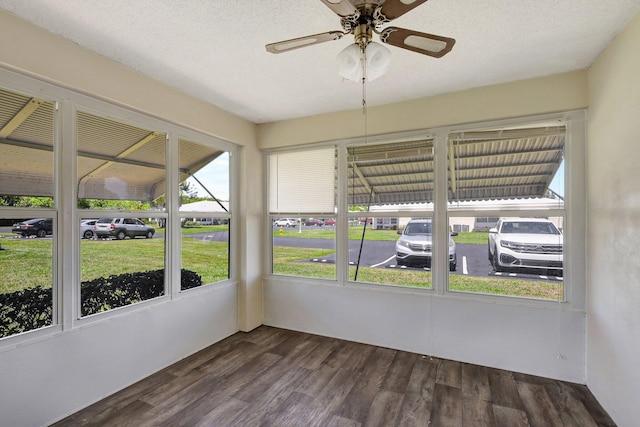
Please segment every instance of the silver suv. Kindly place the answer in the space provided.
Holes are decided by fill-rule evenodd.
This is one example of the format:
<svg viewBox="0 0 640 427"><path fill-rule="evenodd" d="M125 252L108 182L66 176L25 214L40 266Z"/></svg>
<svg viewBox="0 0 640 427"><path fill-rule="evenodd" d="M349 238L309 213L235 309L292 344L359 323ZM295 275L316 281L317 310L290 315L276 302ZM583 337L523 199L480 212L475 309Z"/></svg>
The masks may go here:
<svg viewBox="0 0 640 427"><path fill-rule="evenodd" d="M432 255L432 223L430 219L416 219L408 222L403 231L397 231L401 236L396 243L396 265L409 265L430 266ZM457 235L457 233L451 233L449 237L449 271L455 271L457 267L457 258L456 245L452 237Z"/></svg>
<svg viewBox="0 0 640 427"><path fill-rule="evenodd" d="M145 224L140 220L135 218L99 218L95 224L95 233L97 237L114 237L120 241L126 237L134 238L138 236L142 236L148 238L152 238L155 233L155 228L152 227Z"/></svg>

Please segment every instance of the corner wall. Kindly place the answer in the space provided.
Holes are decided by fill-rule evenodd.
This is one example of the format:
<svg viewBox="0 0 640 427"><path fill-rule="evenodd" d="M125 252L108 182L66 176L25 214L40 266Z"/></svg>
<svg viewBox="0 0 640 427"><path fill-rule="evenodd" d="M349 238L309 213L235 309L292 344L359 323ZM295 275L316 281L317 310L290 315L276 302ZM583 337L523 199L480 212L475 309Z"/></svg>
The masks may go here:
<svg viewBox="0 0 640 427"><path fill-rule="evenodd" d="M179 298L151 304L80 327L64 330L54 335L41 330L14 345L11 337L1 343L0 348L0 426L38 426L52 423L242 329L249 330L262 323L261 263L243 262L235 266L239 280L237 284L211 285L195 295L183 295ZM256 146L254 124L180 92L25 22L17 17L0 11L0 67L183 126L241 145L241 161L251 163L261 156ZM235 254L256 257L255 248L260 248L261 198L253 189L261 187L261 175L245 173L252 166L243 166L243 178L232 183L239 195L240 240Z"/></svg>
<svg viewBox="0 0 640 427"><path fill-rule="evenodd" d="M640 394L640 278L640 80L640 13L596 61L589 72L588 153L587 170L588 174L587 277L587 385L619 426L636 426L640 417L638 398Z"/></svg>

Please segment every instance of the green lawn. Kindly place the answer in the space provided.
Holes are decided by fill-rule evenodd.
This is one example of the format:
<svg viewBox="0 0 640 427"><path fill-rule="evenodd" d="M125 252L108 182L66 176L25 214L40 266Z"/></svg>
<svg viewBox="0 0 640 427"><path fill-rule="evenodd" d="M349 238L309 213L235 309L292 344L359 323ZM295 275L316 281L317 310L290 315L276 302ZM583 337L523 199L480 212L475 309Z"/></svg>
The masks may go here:
<svg viewBox="0 0 640 427"><path fill-rule="evenodd" d="M0 244L4 250L0 251L0 293L8 293L22 289L36 286L51 287L52 267L52 240L36 239L14 239L10 233L7 238L0 239Z"/></svg>
<svg viewBox="0 0 640 427"><path fill-rule="evenodd" d="M471 244L488 245L488 232L460 232L458 235L453 237L454 241L458 244Z"/></svg>
<svg viewBox="0 0 640 427"><path fill-rule="evenodd" d="M294 228L281 228L283 229L274 228L273 236L304 238L327 239L335 239L336 235L334 228L319 227L317 228L304 228L300 231L298 227ZM373 230L368 226L366 230L365 236L367 240L388 241L393 241L397 240L399 236L395 230ZM362 236L363 228L362 226L358 227L349 227L349 240L360 240Z"/></svg>
<svg viewBox="0 0 640 427"><path fill-rule="evenodd" d="M281 233L280 229L275 228L272 235L276 236L302 238L329 239L335 239L335 230L332 228L303 228L300 232L300 228L283 228ZM486 245L488 241L488 232L460 232L453 240L458 244L477 244ZM396 230L374 230L367 227L365 235L366 240L385 241L396 241L399 236ZM349 228L349 240L360 240L362 236L363 226Z"/></svg>
<svg viewBox="0 0 640 427"><path fill-rule="evenodd" d="M81 240L81 281L86 281L101 277L164 268L164 239L159 238L149 239L139 239L111 240ZM36 286L51 287L52 269L52 239L17 239L10 237L1 239L0 243L5 250L0 251L0 293L7 293ZM226 243L189 238L183 238L182 243L183 268L194 271L200 275L204 284L225 280L228 276L228 251Z"/></svg>
<svg viewBox="0 0 640 427"><path fill-rule="evenodd" d="M563 281L551 282L519 279L506 277L479 277L451 274L449 278L449 290L454 291L534 298L554 300L562 299ZM358 282L367 283L385 284L410 287L432 288L431 272L412 269L407 270L360 267L358 273ZM274 264L274 273L288 275L335 279L335 266L331 264L311 263L305 263L293 260L285 261L281 257L278 262ZM298 254L310 258L320 256L318 252L302 253L298 251ZM352 266L350 270L350 280L353 280L356 268ZM278 248L279 251L284 248Z"/></svg>
<svg viewBox="0 0 640 427"><path fill-rule="evenodd" d="M181 234L186 235L196 234L201 233L210 233L222 231L228 231L229 227L228 225L197 225L193 226L186 226L181 228Z"/></svg>
<svg viewBox="0 0 640 427"><path fill-rule="evenodd" d="M449 279L449 290L455 291L536 298L554 300L562 299L563 281L550 282L546 281L526 280L508 277L485 277L467 276L459 274L450 274ZM328 279L335 279L335 264L329 264L300 261L324 257L336 251L328 250L274 246L274 257L273 272L277 274ZM393 269L361 267L358 270L358 282L366 283L385 284L410 287L432 288L431 272L412 269ZM350 281L355 278L355 266L350 266Z"/></svg>
<svg viewBox="0 0 640 427"><path fill-rule="evenodd" d="M164 265L164 238L96 241L81 240L81 281L123 273L161 269ZM35 286L50 287L52 274L52 239L16 239L10 236L0 239L0 243L5 250L0 251L0 293L6 293ZM504 277L471 277L452 273L449 277L450 290L459 291L538 298L553 300L561 299L563 285L562 281L552 282L526 280ZM226 243L184 238L182 242L182 267L196 272L202 276L204 284L227 279L228 248ZM335 264L303 262L309 259L322 257L331 254L334 250L283 247L275 246L274 251L274 273L288 275L319 278L335 279ZM431 287L431 273L417 270L406 270L360 267L358 271L358 282L427 288ZM486 244L487 233L461 233L456 238L468 243ZM382 240L395 240L396 232L385 230L368 230L367 237ZM308 232L317 236L329 233L333 234L332 230L317 229ZM354 279L355 267L350 267L350 278ZM285 230L293 235L298 233L294 230ZM303 237L312 237L308 233Z"/></svg>

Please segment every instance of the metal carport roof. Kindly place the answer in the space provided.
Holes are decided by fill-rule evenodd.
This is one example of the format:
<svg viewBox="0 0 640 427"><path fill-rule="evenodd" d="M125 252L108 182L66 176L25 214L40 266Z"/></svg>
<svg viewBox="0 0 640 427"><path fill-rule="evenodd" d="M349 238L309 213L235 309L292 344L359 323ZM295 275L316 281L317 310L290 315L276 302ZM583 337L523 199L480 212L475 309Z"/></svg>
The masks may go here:
<svg viewBox="0 0 640 427"><path fill-rule="evenodd" d="M548 196L549 186L563 159L566 128L562 125L536 126L525 128L453 133L448 136L448 185L450 201L494 200L524 198L538 198ZM433 202L434 178L433 140L424 140L376 145L348 147L349 175L349 201L350 205L420 203Z"/></svg>
<svg viewBox="0 0 640 427"><path fill-rule="evenodd" d="M165 194L165 134L133 126L84 112L77 112L78 198L151 201ZM0 89L0 195L43 196L53 196L53 182L54 104L35 98ZM180 140L179 168L181 181L193 174L225 151L184 140Z"/></svg>

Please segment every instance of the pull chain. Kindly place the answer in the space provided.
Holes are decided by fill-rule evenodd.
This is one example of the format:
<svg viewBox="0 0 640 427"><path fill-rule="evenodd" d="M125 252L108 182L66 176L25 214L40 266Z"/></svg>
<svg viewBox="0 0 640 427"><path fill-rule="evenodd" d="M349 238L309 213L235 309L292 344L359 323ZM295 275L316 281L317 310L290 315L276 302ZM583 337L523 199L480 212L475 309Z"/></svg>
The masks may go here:
<svg viewBox="0 0 640 427"><path fill-rule="evenodd" d="M364 139L365 145L367 142L367 116L366 83L367 78L366 67L366 53L364 48L362 48L361 60L362 76L362 112L364 116Z"/></svg>
<svg viewBox="0 0 640 427"><path fill-rule="evenodd" d="M362 77L362 101L363 113L366 118L366 109L367 105L366 96L366 56L365 49L362 49L361 59Z"/></svg>

